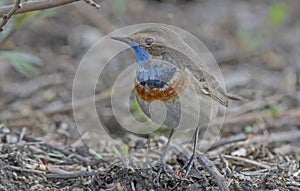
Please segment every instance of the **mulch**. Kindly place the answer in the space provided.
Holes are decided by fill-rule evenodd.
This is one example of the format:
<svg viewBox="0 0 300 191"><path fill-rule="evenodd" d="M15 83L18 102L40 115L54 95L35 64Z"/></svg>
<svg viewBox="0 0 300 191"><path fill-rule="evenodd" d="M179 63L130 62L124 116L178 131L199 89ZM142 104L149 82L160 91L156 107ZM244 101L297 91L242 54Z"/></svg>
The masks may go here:
<svg viewBox="0 0 300 191"><path fill-rule="evenodd" d="M78 146L76 149L69 146L58 146L52 145L31 137L26 134L26 127L21 130L10 129L2 125L0 135L0 190L300 190L300 186L299 153L293 152L284 155L274 152L280 143L278 139L283 133L290 138L282 141L285 143L299 140L300 135L299 131L291 130L287 132L278 132L271 135L258 135L255 140L252 136L238 135L220 140L221 144L217 144L210 150L204 154L200 154L196 164L197 170L193 169L187 178L183 180L183 173L179 172L180 167L185 163L188 157L182 153L174 156L167 164L170 172L161 174L160 183L154 182L157 172L157 167L149 167L141 169L136 169L129 165L124 165L124 161L115 155L108 153L100 153L96 156L94 152L88 152L88 147ZM267 138L277 138L276 144ZM259 138L267 140L267 144L263 144ZM222 189L222 185L228 186Z"/></svg>

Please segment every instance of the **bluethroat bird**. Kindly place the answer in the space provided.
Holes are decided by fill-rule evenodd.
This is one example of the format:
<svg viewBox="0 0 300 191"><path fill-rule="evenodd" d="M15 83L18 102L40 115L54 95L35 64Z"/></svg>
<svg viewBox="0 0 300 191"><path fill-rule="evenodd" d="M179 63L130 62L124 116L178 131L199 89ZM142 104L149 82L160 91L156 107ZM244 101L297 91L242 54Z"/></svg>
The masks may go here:
<svg viewBox="0 0 300 191"><path fill-rule="evenodd" d="M165 168L163 160L166 154L166 150L175 131L180 123L181 116L186 115L189 120L199 119L199 124L195 127L194 140L194 146L193 153L188 162L181 168L186 170L185 177L188 175L196 159L196 150L198 141L199 131L203 126L207 126L211 118L216 115L218 103L226 107L228 106L228 97L224 90L213 76L208 73L202 63L194 63L201 61L196 59L195 52L176 32L168 28L162 27L150 27L139 31L127 37L112 37L112 39L126 43L134 50L138 66L134 83L136 99L142 110L150 119L151 113L149 110L150 104L155 101L162 101L167 109L165 120L163 124L171 128L167 144L161 156L161 161L159 170L156 177L159 181L160 175ZM186 96L186 101L182 102L180 98ZM197 107L196 100L201 107ZM188 53L189 55L181 53L183 52ZM154 117L152 121L156 122ZM195 111L199 108L199 112Z"/></svg>

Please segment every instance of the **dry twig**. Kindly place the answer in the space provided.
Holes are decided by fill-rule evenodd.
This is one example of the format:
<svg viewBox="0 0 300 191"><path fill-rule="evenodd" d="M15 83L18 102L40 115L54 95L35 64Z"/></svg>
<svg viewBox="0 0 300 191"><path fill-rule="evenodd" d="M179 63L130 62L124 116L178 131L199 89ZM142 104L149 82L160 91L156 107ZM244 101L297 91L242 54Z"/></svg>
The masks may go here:
<svg viewBox="0 0 300 191"><path fill-rule="evenodd" d="M229 191L228 184L223 175L221 174L213 163L213 162L209 160L206 156L202 154L202 155L199 156L199 160L202 165L209 173L209 174L213 176L215 180L221 191Z"/></svg>
<svg viewBox="0 0 300 191"><path fill-rule="evenodd" d="M250 159L240 157L228 155L223 155L225 158L234 160L239 161L240 161L250 164L263 168L267 169L271 167L270 166L265 164L260 163Z"/></svg>
<svg viewBox="0 0 300 191"><path fill-rule="evenodd" d="M14 5L11 7L9 12L0 16L2 16L2 21L0 25L0 32L3 31L4 27L7 23L8 21L16 12L18 10L21 8L21 0L16 0L15 5Z"/></svg>
<svg viewBox="0 0 300 191"><path fill-rule="evenodd" d="M45 173L42 171L31 169L26 169L21 167L15 166L14 166L8 165L10 166L5 166L1 168L3 169L7 169L16 171L24 173L28 173L40 175L41 175L41 176Z"/></svg>
<svg viewBox="0 0 300 191"><path fill-rule="evenodd" d="M19 14L29 12L31 11L42 10L57 7L75 2L79 1L81 0L47 0L31 1L25 2L21 4L21 0L17 0L15 4L6 6L0 7L0 18L1 16L3 20L0 26L0 31L2 31L4 27L4 26L8 21L14 14ZM91 5L99 9L100 5L96 3L92 0L84 0L87 4Z"/></svg>
<svg viewBox="0 0 300 191"><path fill-rule="evenodd" d="M217 142L212 145L209 149L209 150L213 150L219 147L229 144L238 142L247 140L247 136L244 134L238 134L238 135L227 137L229 138L223 138L221 139Z"/></svg>
<svg viewBox="0 0 300 191"><path fill-rule="evenodd" d="M78 1L80 0L40 0L38 1L31 1L22 3L22 7L15 11L14 14L19 14L28 12L33 11L47 9L60 6ZM10 5L6 6L0 7L0 15L1 17L9 12L14 6L15 5Z"/></svg>
<svg viewBox="0 0 300 191"><path fill-rule="evenodd" d="M95 7L99 9L100 7L100 5L96 3L92 0L84 0L87 4L91 4L90 5Z"/></svg>
<svg viewBox="0 0 300 191"><path fill-rule="evenodd" d="M82 172L66 174L45 174L44 176L49 179L68 179L72 178L85 177L94 176L99 174L101 172L99 171L92 171L90 172Z"/></svg>
<svg viewBox="0 0 300 191"><path fill-rule="evenodd" d="M241 173L242 175L249 176L261 176L266 173L268 172L272 173L276 171L278 171L279 168L285 169L291 166L291 162L284 162L286 163L278 164L275 166L273 166L267 169L262 169L254 171L242 172Z"/></svg>

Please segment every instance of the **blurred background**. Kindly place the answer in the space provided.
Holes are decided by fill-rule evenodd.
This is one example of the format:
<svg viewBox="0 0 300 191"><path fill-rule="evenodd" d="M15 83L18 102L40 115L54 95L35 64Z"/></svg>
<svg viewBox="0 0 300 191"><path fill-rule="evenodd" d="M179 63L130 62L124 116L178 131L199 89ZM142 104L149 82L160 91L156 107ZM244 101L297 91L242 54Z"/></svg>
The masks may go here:
<svg viewBox="0 0 300 191"><path fill-rule="evenodd" d="M188 31L200 39L213 54L223 73L227 91L245 97L247 102L235 102L230 104L221 134L222 137L243 133L253 136L269 134L273 132L299 132L300 116L300 14L300 1L288 0L266 1L202 0L103 0L97 1L102 7L98 10L84 3L80 2L52 9L27 13L14 17L0 34L0 122L13 129L27 128L30 135L41 138L47 142L62 145L69 145L75 147L81 144L73 117L71 104L73 79L77 68L86 51L98 40L105 35L119 28L135 24L149 22L165 23L176 26ZM98 99L99 111L104 117L105 125L113 135L123 134L108 108L109 100L105 97ZM97 92L101 93L111 86L109 79L116 74L116 68L122 69L121 63L116 63L112 69L107 69L106 83L99 84ZM299 158L299 141L295 141L287 146L273 147L283 153L296 152ZM0 2L0 6L12 3L5 0ZM129 52L129 57L133 58L133 53Z"/></svg>

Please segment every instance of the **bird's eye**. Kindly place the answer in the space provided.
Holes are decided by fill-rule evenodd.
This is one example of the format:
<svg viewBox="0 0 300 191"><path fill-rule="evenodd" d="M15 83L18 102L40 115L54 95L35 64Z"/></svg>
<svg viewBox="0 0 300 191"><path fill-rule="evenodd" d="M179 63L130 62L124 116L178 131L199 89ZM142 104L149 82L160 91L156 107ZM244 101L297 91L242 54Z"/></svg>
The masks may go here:
<svg viewBox="0 0 300 191"><path fill-rule="evenodd" d="M154 43L154 39L152 38L146 38L145 41L145 45L148 46L152 45Z"/></svg>

